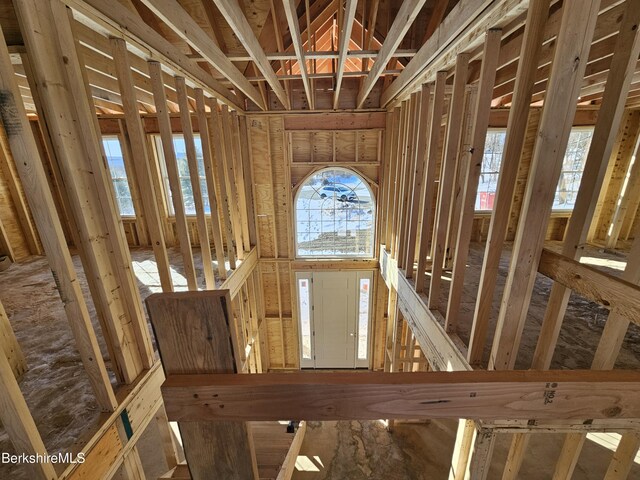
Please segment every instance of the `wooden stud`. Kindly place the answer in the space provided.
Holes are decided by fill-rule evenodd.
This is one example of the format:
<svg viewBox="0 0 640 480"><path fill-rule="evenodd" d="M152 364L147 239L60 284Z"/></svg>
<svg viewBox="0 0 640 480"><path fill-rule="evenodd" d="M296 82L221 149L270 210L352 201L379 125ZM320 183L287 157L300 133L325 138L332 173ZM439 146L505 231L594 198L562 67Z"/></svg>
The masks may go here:
<svg viewBox="0 0 640 480"><path fill-rule="evenodd" d="M248 208L247 201L243 168L242 149L242 142L240 138L240 131L238 115L234 112L231 112L231 124L234 149L232 149L233 157L233 170L238 196L238 206L241 213L240 217L241 223L243 246L244 251L250 251L251 247L249 236L249 231Z"/></svg>
<svg viewBox="0 0 640 480"><path fill-rule="evenodd" d="M424 190L424 198L422 204L420 242L418 252L418 261L416 275L416 291L420 293L424 292L426 283L426 261L432 248L431 235L432 219L433 215L432 210L433 199L435 194L436 167L439 159L438 157L441 132L441 122L444 111L446 72L439 72L436 76L433 105L431 113L427 160L427 166L425 171Z"/></svg>
<svg viewBox="0 0 640 480"><path fill-rule="evenodd" d="M640 53L640 37L637 26L640 21L640 8L631 8L631 3L626 10L621 25L610 73L585 164L584 174L581 180L580 187L566 232L562 251L562 255L576 260L580 258L583 244L587 236L609 160L621 121L625 102L637 58ZM533 368L546 369L550 365L571 290L556 282L552 288L546 310L540 335L534 356Z"/></svg>
<svg viewBox="0 0 640 480"><path fill-rule="evenodd" d="M218 215L218 206L215 176L213 166L213 159L209 133L208 121L205 110L205 103L203 91L197 88L195 90L196 108L203 155L203 159L210 210L212 230L218 268L218 273L221 279L226 279L226 264L220 223Z"/></svg>
<svg viewBox="0 0 640 480"><path fill-rule="evenodd" d="M489 323L498 271L498 267L509 220L509 214L517 176L520 156L527 126L528 115L545 25L549 12L549 0L534 2L530 7L527 14L514 96L509 114L504 150L502 158L496 195L484 254L472 329L469 344L468 357L470 364L479 364L482 359Z"/></svg>
<svg viewBox="0 0 640 480"><path fill-rule="evenodd" d="M216 173L220 190L219 194L220 198L220 204L227 243L227 256L232 270L236 269L236 255L234 249L234 240L231 217L231 211L225 178L224 169L224 151L221 134L222 128L220 114L216 99L209 99L208 101L211 112L211 122L208 123L209 133L213 147L214 155L211 159L213 163L212 166Z"/></svg>
<svg viewBox="0 0 640 480"><path fill-rule="evenodd" d="M428 131L427 128L431 104L430 93L431 95L431 86L425 83L422 87L417 132L416 159L413 192L411 196L411 204L407 245L405 264L405 276L410 279L413 275L416 250L417 233L419 214L422 210L426 196L425 173L425 167L428 161L427 156L428 151L427 142Z"/></svg>
<svg viewBox="0 0 640 480"><path fill-rule="evenodd" d="M116 356L112 359L118 376L128 382L133 381L143 368L148 368L153 362L150 338L141 308L139 293L131 268L131 261L112 193L111 181L107 172L97 130L97 120L92 112L86 87L70 26L67 8L57 1L45 2L22 0L15 4L23 31L41 33L24 35L37 85L48 85L39 90L44 117L51 135L58 163L64 176L67 192L75 214L87 276L95 303L102 315L113 344ZM130 343L123 343L125 337Z"/></svg>
<svg viewBox="0 0 640 480"><path fill-rule="evenodd" d="M473 110L472 142L469 163L466 171L462 196L462 212L459 219L459 231L455 248L456 253L454 263L448 301L445 328L448 332L456 332L458 316L464 283L464 279L471 235L477 191L482 165L494 83L502 34L502 30L491 30L486 33L480 80L478 90L479 94Z"/></svg>
<svg viewBox="0 0 640 480"><path fill-rule="evenodd" d="M126 131L125 135L133 155L133 163L136 174L136 182L139 188L142 204L159 275L162 291L173 291L172 276L159 214L157 206L156 193L153 188L149 166L151 159L147 150L144 131L137 104L135 89L133 83L125 40L114 38L111 41L123 106L125 114Z"/></svg>
<svg viewBox="0 0 640 480"><path fill-rule="evenodd" d="M257 233L255 207L255 196L253 192L254 181L253 183L251 164L252 164L251 151L249 147L248 130L246 116L239 116L240 154L242 158L242 165L244 184L243 186L247 200L248 242L249 240L249 247L253 246L257 244Z"/></svg>
<svg viewBox="0 0 640 480"><path fill-rule="evenodd" d="M188 290L197 290L198 288L190 237L176 157L173 141L173 135L165 94L165 89L162 79L161 65L157 62L149 62L148 66L156 105L156 113L161 140L162 148L173 205L179 246L183 261L184 274L187 281Z"/></svg>
<svg viewBox="0 0 640 480"><path fill-rule="evenodd" d="M457 57L454 81L454 89L452 95L447 128L446 144L443 158L440 178L438 207L433 239L433 255L428 304L430 309L437 309L439 305L439 299L443 266L445 255L445 245L451 197L450 192L454 181L460 141L465 88L467 78L469 54L461 54Z"/></svg>
<svg viewBox="0 0 640 480"><path fill-rule="evenodd" d="M206 289L210 290L215 288L215 279L212 267L211 249L209 238L202 194L192 126L191 118L191 114L188 102L185 79L181 77L175 77L176 87L180 111L180 117L185 144L187 158L196 214L197 227L200 244L202 258Z"/></svg>

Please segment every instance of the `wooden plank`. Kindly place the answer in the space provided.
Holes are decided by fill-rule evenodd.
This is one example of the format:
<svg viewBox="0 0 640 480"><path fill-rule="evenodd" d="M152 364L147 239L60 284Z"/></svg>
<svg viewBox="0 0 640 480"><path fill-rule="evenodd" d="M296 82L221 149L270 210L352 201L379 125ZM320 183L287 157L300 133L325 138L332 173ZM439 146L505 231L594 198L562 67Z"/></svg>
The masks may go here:
<svg viewBox="0 0 640 480"><path fill-rule="evenodd" d="M459 54L456 63L454 85L447 124L447 132L446 143L441 170L439 188L439 197L436 221L434 229L432 255L432 266L429 293L428 307L438 309L443 267L445 256L445 246L449 213L452 197L451 193L455 176L458 153L462 131L462 119L464 104L465 87L467 79L469 54Z"/></svg>
<svg viewBox="0 0 640 480"><path fill-rule="evenodd" d="M212 169L217 173L218 184L220 188L219 196L227 245L227 255L231 269L236 269L236 256L234 250L234 240L230 215L231 209L227 192L224 170L224 161L223 156L225 155L222 143L222 138L221 134L222 128L220 116L216 102L212 100L208 102L211 112L211 120L208 124L208 131L213 147L214 156L211 157L212 165Z"/></svg>
<svg viewBox="0 0 640 480"><path fill-rule="evenodd" d="M425 3L425 0L404 0L386 36L383 44L378 54L375 59L374 63L365 80L362 84L358 93L356 104L357 108L362 108L367 97L375 85L385 67L391 58L393 53L397 48Z"/></svg>
<svg viewBox="0 0 640 480"><path fill-rule="evenodd" d="M238 116L235 112L231 112L231 124L233 143L234 148L232 148L233 158L232 163L236 189L238 194L238 206L241 213L240 217L241 223L243 246L243 251L249 251L251 247L249 236L249 226L247 196L247 192L245 188L245 181L244 177L242 153L243 148L243 144L240 138L240 129Z"/></svg>
<svg viewBox="0 0 640 480"><path fill-rule="evenodd" d="M640 53L640 36L636 25L640 22L640 8L632 8L630 3L625 12L618 36L611 70L594 130L574 208L565 233L562 256L578 260L582 254L582 245L586 242L590 226L593 219L599 195L602 188L616 137L619 130L624 109L624 105L637 58ZM533 368L549 368L571 292L566 286L554 284L551 291L534 357Z"/></svg>
<svg viewBox="0 0 640 480"><path fill-rule="evenodd" d="M490 30L486 34L477 99L473 109L472 143L470 149L470 157L466 172L462 172L465 178L462 196L462 210L459 220L458 234L455 249L455 255L446 314L446 330L450 332L456 331L469 249L479 180L482 168L492 95L502 34L502 30Z"/></svg>
<svg viewBox="0 0 640 480"><path fill-rule="evenodd" d="M351 40L351 35L353 24L355 19L357 4L358 4L357 0L347 0L344 13L343 22L340 26L338 54L336 77L334 91L333 110L337 109L339 104L339 96L345 69L348 48ZM339 9L342 9L342 4L340 4Z"/></svg>
<svg viewBox="0 0 640 480"><path fill-rule="evenodd" d="M239 117L240 153L242 160L242 166L244 183L243 187L247 198L247 207L248 237L249 247L257 245L257 232L255 206L255 197L253 191L254 185L251 164L252 164L251 151L249 143L249 136L247 120L245 115Z"/></svg>
<svg viewBox="0 0 640 480"><path fill-rule="evenodd" d="M509 115L503 155L501 163L497 191L486 244L478 290L469 345L469 363L478 365L482 360L487 334L495 287L498 276L498 268L509 220L509 215L517 177L520 157L526 133L530 103L545 26L549 10L550 0L542 0L532 4L528 11L517 74L513 100Z"/></svg>
<svg viewBox="0 0 640 480"><path fill-rule="evenodd" d="M283 0L283 5L291 37L293 47L295 51L296 57L301 75L309 110L314 110L314 93L311 87L305 56L302 43L296 5L295 0Z"/></svg>
<svg viewBox="0 0 640 480"><path fill-rule="evenodd" d="M514 244L511 264L504 291L502 306L496 327L496 332L489 367L498 369L513 368L517 354L537 271L537 262L540 257L544 241L545 229L551 210L554 194L576 109L576 103L596 22L599 0L590 3L580 2L580 6L571 2L564 5L562 24L554 57L554 65L542 114L524 201Z"/></svg>
<svg viewBox="0 0 640 480"><path fill-rule="evenodd" d="M149 62L148 66L152 84L154 99L156 106L156 113L164 158L174 211L176 228L178 235L178 244L182 256L184 273L189 291L198 289L194 262L181 185L173 141L173 136L162 77L161 65L157 62Z"/></svg>
<svg viewBox="0 0 640 480"><path fill-rule="evenodd" d="M640 435L636 432L630 432L622 435L617 448L606 472L603 480L622 480L627 479L635 460L636 455L640 446Z"/></svg>
<svg viewBox="0 0 640 480"><path fill-rule="evenodd" d="M210 141L208 121L205 110L205 103L203 91L195 88L196 107L200 137L202 147L203 159L209 203L213 238L219 275L221 279L226 279L226 264L220 223L218 215L218 206L215 176L213 165L212 149Z"/></svg>
<svg viewBox="0 0 640 480"><path fill-rule="evenodd" d="M206 289L215 289L215 278L213 273L212 264L211 250L205 214L195 147L191 116L187 95L185 79L181 77L176 77L175 79L180 111L180 116L182 128L182 133L184 138L190 178L196 213L197 228L201 252Z"/></svg>
<svg viewBox="0 0 640 480"><path fill-rule="evenodd" d="M220 287L220 289L229 290L232 300L237 294L258 265L258 258L257 249L255 246L246 256L235 271L230 275Z"/></svg>
<svg viewBox="0 0 640 480"><path fill-rule="evenodd" d="M33 69L43 110L42 115L50 132L55 154L64 179L67 194L74 211L83 260L95 305L113 344L115 356L112 360L118 376L128 382L133 381L147 364L153 363L149 334L144 323L138 290L131 268L131 262L113 197L111 182L105 164L97 127L78 58L66 8L58 2L34 2L30 0L22 0L15 5L23 29L34 34L25 35L27 50Z"/></svg>
<svg viewBox="0 0 640 480"><path fill-rule="evenodd" d="M303 440L306 432L307 424L304 420L300 423L293 440L290 446L284 461L277 476L276 480L291 480Z"/></svg>
<svg viewBox="0 0 640 480"><path fill-rule="evenodd" d="M111 42L121 96L123 104L126 128L125 137L133 155L133 163L147 227L149 231L151 243L155 258L161 285L163 291L173 291L173 286L171 275L171 268L169 263L157 200L152 181L152 177L149 165L152 160L147 149L145 134L139 112L136 97L125 40L113 38Z"/></svg>
<svg viewBox="0 0 640 480"><path fill-rule="evenodd" d="M235 371L234 353L231 346L230 318L231 300L228 291L187 292L151 295L146 301L166 375L190 373L218 373ZM195 480L219 478L244 480L258 478L254 452L249 437L251 433L244 422L224 421L219 423L199 422L183 422L179 424L191 477Z"/></svg>
<svg viewBox="0 0 640 480"><path fill-rule="evenodd" d="M290 110L290 102L266 56L247 19L240 6L236 0L215 0L216 6L248 53L257 68L264 76L285 109ZM192 32L189 32L189 36L193 36ZM233 66L230 61L229 64Z"/></svg>
<svg viewBox="0 0 640 480"><path fill-rule="evenodd" d="M223 373L217 374L179 374L170 372L162 388L169 420L184 422L247 420L274 420L293 417L309 420L372 420L382 418L462 418L505 419L637 418L640 414L640 373L633 371L612 371L604 373L590 370L574 371L478 371L389 373L385 372L294 372L244 375Z"/></svg>
<svg viewBox="0 0 640 480"><path fill-rule="evenodd" d="M349 112L323 113L319 112L315 113L310 112L303 115L288 115L284 116L284 130L351 130L386 129L386 112L380 112L354 113Z"/></svg>
<svg viewBox="0 0 640 480"><path fill-rule="evenodd" d="M439 158L439 148L441 132L441 122L444 111L444 105L446 77L446 72L438 72L436 77L433 106L431 113L427 161L427 167L425 171L424 190L424 197L421 214L421 228L416 277L416 291L420 293L424 292L426 283L426 262L432 248L431 236L432 216L432 206L433 202L436 176L436 168Z"/></svg>

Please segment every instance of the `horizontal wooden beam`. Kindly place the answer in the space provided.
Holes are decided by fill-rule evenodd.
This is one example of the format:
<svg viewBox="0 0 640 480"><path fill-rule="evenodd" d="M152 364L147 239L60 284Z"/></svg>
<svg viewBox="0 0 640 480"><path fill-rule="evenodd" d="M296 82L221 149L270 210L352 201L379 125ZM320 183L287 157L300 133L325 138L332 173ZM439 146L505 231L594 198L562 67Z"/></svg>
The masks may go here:
<svg viewBox="0 0 640 480"><path fill-rule="evenodd" d="M569 288L575 292L620 314L637 324L640 324L640 286L634 284L590 266L544 248L538 267L540 273Z"/></svg>
<svg viewBox="0 0 640 480"><path fill-rule="evenodd" d="M307 420L362 420L416 418L551 419L640 418L640 371L530 371L477 371L398 373L376 372L338 372L330 373L308 372L256 374L169 375L162 389L169 419L177 421L262 420L302 419Z"/></svg>
<svg viewBox="0 0 640 480"><path fill-rule="evenodd" d="M348 130L381 129L385 128L386 112L374 112L372 113L310 113L301 115L284 117L284 130Z"/></svg>
<svg viewBox="0 0 640 480"><path fill-rule="evenodd" d="M326 51L310 51L305 53L305 57L310 60L338 59L339 55L338 51L332 50ZM350 50L346 52L348 58L374 59L378 54L378 50ZM294 52L271 52L266 54L268 61L279 61L296 60L297 58ZM391 57L396 58L410 58L416 55L417 49L398 49L392 53ZM251 55L229 53L228 58L233 62L243 62L252 61ZM192 55L188 55L189 58L200 59L203 57L197 53Z"/></svg>

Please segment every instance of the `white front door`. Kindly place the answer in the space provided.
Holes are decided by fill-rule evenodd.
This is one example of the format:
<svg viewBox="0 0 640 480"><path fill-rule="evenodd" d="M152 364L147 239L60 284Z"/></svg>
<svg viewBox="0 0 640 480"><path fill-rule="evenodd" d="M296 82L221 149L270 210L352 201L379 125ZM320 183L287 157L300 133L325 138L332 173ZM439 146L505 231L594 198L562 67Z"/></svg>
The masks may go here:
<svg viewBox="0 0 640 480"><path fill-rule="evenodd" d="M372 285L372 273L368 272L346 271L348 272L328 272L298 273L297 277L301 356L301 368L346 368L369 367L370 294Z"/></svg>

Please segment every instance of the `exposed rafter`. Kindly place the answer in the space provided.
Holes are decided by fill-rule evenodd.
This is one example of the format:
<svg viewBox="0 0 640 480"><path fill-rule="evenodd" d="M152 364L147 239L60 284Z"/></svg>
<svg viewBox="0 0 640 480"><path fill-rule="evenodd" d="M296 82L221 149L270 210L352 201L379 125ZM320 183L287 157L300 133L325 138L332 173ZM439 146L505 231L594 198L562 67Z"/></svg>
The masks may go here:
<svg viewBox="0 0 640 480"><path fill-rule="evenodd" d="M295 0L283 0L283 4L292 39L292 41L297 58L299 64L306 96L310 109L314 109L313 93L311 89L307 68L305 56L302 45L300 33L299 22L296 10Z"/></svg>
<svg viewBox="0 0 640 480"><path fill-rule="evenodd" d="M260 94L257 90L215 44L190 15L174 0L141 0L147 6L193 48L197 51L236 87L263 110L267 108Z"/></svg>
<svg viewBox="0 0 640 480"><path fill-rule="evenodd" d="M339 53L336 76L336 82L334 96L333 108L337 110L340 90L347 57L347 53L356 11L357 4L357 0L347 0L343 22L340 34Z"/></svg>
<svg viewBox="0 0 640 480"><path fill-rule="evenodd" d="M412 24L426 0L405 0L402 5L390 29L381 49L369 74L363 83L357 97L357 107L361 108L365 101L397 47Z"/></svg>
<svg viewBox="0 0 640 480"><path fill-rule="evenodd" d="M238 38L243 44L256 66L264 76L266 80L286 109L290 109L290 101L275 74L266 55L241 9L236 0L214 0L218 8Z"/></svg>

